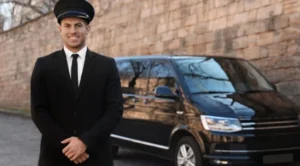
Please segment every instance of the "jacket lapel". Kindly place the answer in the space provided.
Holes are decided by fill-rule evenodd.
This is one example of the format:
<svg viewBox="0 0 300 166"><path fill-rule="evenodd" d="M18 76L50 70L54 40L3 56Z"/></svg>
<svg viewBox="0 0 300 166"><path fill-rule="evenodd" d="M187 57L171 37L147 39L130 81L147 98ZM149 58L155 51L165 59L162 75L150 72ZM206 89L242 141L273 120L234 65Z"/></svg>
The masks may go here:
<svg viewBox="0 0 300 166"><path fill-rule="evenodd" d="M71 95L74 99L74 100L76 99L75 95L76 95L73 89L71 78L69 72L66 56L64 51L63 49L58 52L58 62L59 60L58 67L59 65L58 69L59 69L61 74L63 78L63 82L66 84L67 88L67 89Z"/></svg>
<svg viewBox="0 0 300 166"><path fill-rule="evenodd" d="M80 83L79 88L79 90L76 102L80 97L82 92L88 81L90 74L92 71L94 67L95 61L92 59L97 55L94 55L88 48L86 55L85 61Z"/></svg>

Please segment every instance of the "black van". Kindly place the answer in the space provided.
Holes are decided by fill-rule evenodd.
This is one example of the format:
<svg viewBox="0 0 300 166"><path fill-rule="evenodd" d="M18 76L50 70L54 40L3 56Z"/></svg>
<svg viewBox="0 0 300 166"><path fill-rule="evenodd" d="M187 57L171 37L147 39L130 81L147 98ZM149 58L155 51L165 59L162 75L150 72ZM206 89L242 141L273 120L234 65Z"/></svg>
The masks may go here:
<svg viewBox="0 0 300 166"><path fill-rule="evenodd" d="M176 56L156 55L154 56L144 56L122 57L116 59L120 77L124 101L124 112L122 121L111 135L114 155L118 153L118 147L124 147L131 148L171 160L178 166L201 166L209 163L214 165L251 164L257 165L261 164L288 163L294 162L300 158L300 131L299 120L300 108L276 90L276 87L269 83L258 70L253 67L248 61L241 59L211 56Z"/></svg>

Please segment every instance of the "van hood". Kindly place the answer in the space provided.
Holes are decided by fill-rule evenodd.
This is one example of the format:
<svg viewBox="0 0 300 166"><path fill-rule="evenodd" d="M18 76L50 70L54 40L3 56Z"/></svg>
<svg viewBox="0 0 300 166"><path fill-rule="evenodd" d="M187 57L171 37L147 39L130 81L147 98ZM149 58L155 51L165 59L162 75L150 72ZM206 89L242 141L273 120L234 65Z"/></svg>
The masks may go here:
<svg viewBox="0 0 300 166"><path fill-rule="evenodd" d="M300 108L288 98L278 92L272 91L266 91L262 92L253 92L239 93L201 94L196 94L191 96L192 102L196 104L198 108L202 112L207 115L215 116L228 117L243 119L247 120L260 119L278 119L290 117L298 117L300 113Z"/></svg>

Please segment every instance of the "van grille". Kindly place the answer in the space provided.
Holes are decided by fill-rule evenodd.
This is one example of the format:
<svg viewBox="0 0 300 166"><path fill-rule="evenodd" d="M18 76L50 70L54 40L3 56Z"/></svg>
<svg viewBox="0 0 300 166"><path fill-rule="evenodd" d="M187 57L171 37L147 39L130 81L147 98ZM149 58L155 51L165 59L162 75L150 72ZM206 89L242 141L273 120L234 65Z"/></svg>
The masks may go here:
<svg viewBox="0 0 300 166"><path fill-rule="evenodd" d="M260 120L261 121L241 121L241 123L243 130L265 130L280 129L295 128L300 127L298 119L292 118L294 119L285 119L269 121L268 120L264 121Z"/></svg>

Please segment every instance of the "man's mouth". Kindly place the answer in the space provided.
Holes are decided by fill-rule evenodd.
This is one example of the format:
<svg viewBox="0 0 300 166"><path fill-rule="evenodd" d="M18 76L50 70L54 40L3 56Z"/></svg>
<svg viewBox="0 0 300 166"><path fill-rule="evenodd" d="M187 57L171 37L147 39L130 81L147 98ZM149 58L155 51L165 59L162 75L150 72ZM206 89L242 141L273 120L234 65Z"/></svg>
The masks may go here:
<svg viewBox="0 0 300 166"><path fill-rule="evenodd" d="M68 37L72 40L77 40L79 38L75 36L70 36L72 37Z"/></svg>

